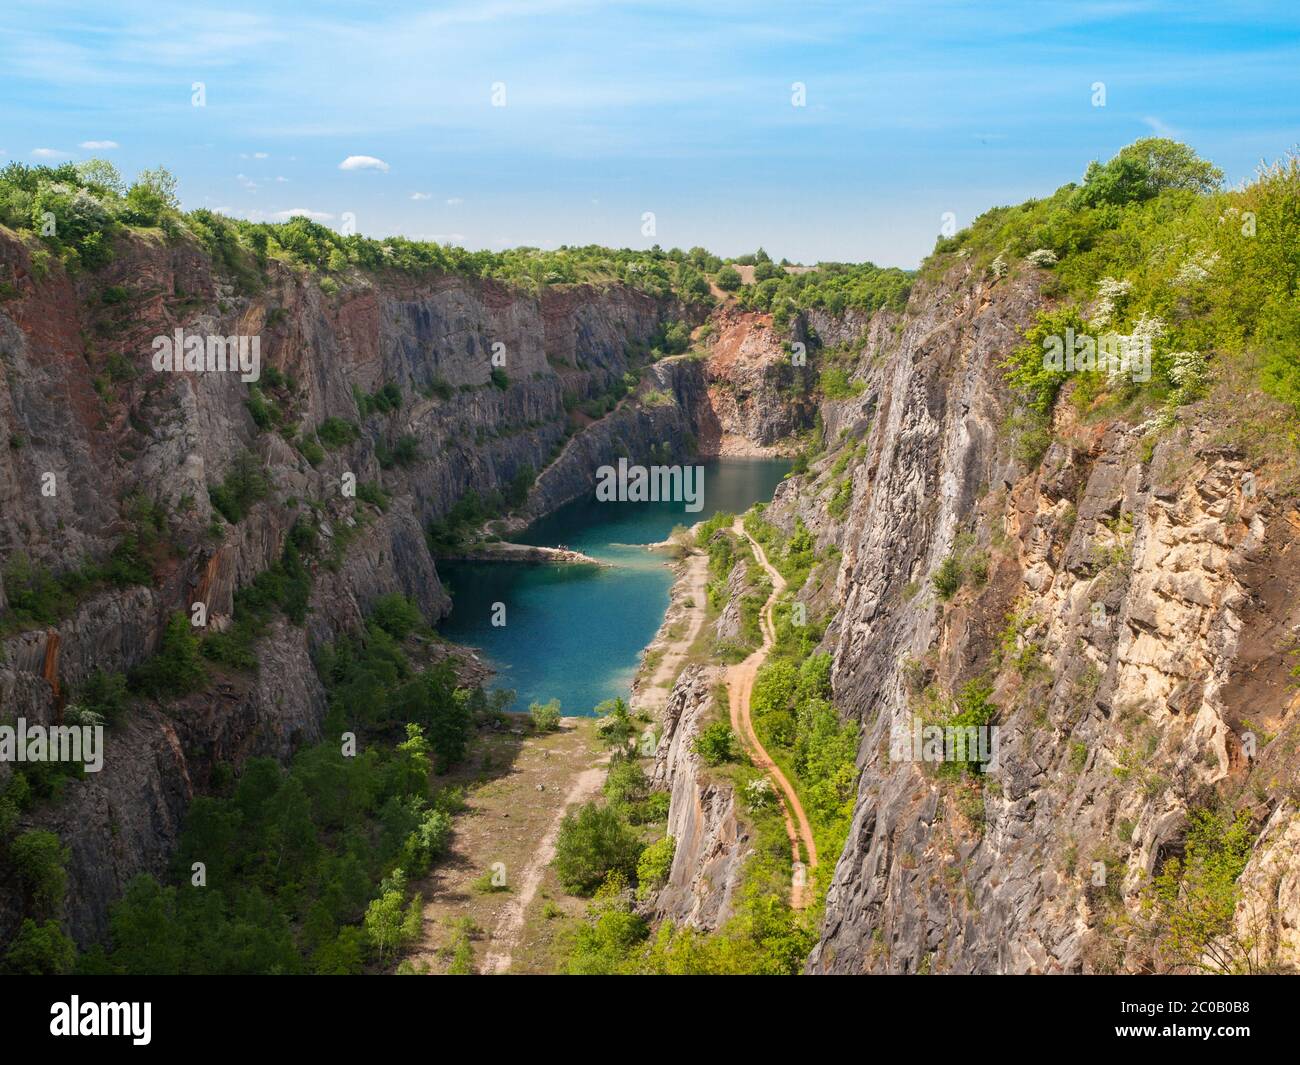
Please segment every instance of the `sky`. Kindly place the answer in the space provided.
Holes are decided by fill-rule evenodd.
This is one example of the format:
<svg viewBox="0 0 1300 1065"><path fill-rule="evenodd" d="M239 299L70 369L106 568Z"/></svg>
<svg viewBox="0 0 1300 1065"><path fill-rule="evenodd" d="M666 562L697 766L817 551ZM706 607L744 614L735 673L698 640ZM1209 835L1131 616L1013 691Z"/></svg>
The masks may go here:
<svg viewBox="0 0 1300 1065"><path fill-rule="evenodd" d="M1300 6L1292 2L1185 2L967 3L938 0L886 3L498 0L212 4L6 0L0 39L0 164L109 158L126 176L161 164L177 175L182 205L272 222L300 213L374 237L396 234L481 248L597 243L626 248L704 246L724 256L763 248L795 262L860 261L913 268L930 251L948 216L962 227L987 208L1047 194L1138 137L1175 136L1218 164L1233 185L1300 144Z"/></svg>

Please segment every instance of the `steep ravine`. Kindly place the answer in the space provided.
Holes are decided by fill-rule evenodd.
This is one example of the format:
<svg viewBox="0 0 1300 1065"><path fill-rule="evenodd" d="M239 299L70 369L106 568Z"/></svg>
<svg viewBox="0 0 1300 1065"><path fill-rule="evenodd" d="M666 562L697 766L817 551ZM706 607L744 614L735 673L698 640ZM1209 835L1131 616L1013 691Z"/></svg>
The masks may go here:
<svg viewBox="0 0 1300 1065"><path fill-rule="evenodd" d="M906 314L809 314L792 333L850 353L851 396L818 403L825 445L807 473L784 482L764 517L788 536L800 519L816 537L818 558L841 551L835 580L812 579L797 597L828 624L821 648L833 654L834 701L842 717L862 722L858 790L848 842L835 862L820 939L806 965L809 973L906 972L1060 973L1149 971L1162 965L1145 933L1140 891L1167 858L1180 854L1193 811L1225 803L1250 822L1256 840L1241 883L1236 923L1258 969L1288 969L1300 961L1296 799L1296 691L1289 654L1299 620L1298 515L1270 474L1231 441L1222 405L1202 402L1156 439L1123 418L1077 423L1068 404L1059 408L1046 453L1023 460L1008 420L1015 407L999 365L1045 305L1041 270L997 280L959 264L914 290ZM672 878L658 898L657 914L708 929L718 925L749 843L734 822L734 795L699 783L690 741L710 698L710 674L695 667L682 675L668 700L654 776L673 790L668 831L679 833ZM891 727L907 727L927 699L949 700L975 679L988 681L1002 748L998 770L983 778L943 777L916 762L890 762ZM936 593L931 580L950 556L972 574L947 602ZM731 428L755 440L762 413L732 407ZM847 506L831 503L847 478Z"/></svg>
<svg viewBox="0 0 1300 1065"><path fill-rule="evenodd" d="M312 649L359 624L376 598L394 590L413 597L431 620L449 608L424 533L467 491L504 490L526 466L540 473L521 512L543 514L591 486L597 465L618 459L683 458L695 448L696 407L707 398L700 363L679 359L649 368L646 384L672 400L644 405L631 398L564 444L572 406L610 390L665 321L698 316L695 310L624 288L545 288L537 295L475 278L354 275L330 292L311 276L271 262L262 292L241 296L196 245L128 235L111 265L94 277L34 268L29 244L0 231L0 258L19 283L16 296L0 304L0 427L0 556L61 572L85 559L100 562L133 526L135 505L144 498L166 515L149 586L94 586L55 624L0 628L0 704L6 716L40 724L59 720L65 700L94 671L127 672L157 650L167 617L203 601L212 628L228 626L235 592L280 558L294 521L312 516L324 541L304 628L280 620L259 644L256 676L216 669L209 689L179 700L139 705L109 734L104 770L66 787L61 801L33 804L18 826L53 828L69 848L66 927L82 945L102 937L108 905L137 872L162 872L191 798L205 790L216 766L237 768L251 755L287 758L298 746L318 740L326 701L311 661ZM158 373L150 367L151 339L178 328L194 333L260 336L263 393L281 422L261 430L249 410L250 391L233 373ZM246 453L264 470L271 488L236 524L218 521L208 497ZM360 434L311 463L291 441L294 426L317 427L331 417L358 424ZM20 895L12 869L0 869L0 937L13 931ZM344 495L346 474L383 486L387 509ZM358 399L388 385L401 391L400 407L363 414ZM379 459L405 435L416 438L416 457L383 470ZM505 387L491 380L493 344L504 344ZM53 473L54 495L40 492L46 473Z"/></svg>
<svg viewBox="0 0 1300 1065"><path fill-rule="evenodd" d="M102 277L36 276L25 244L0 233L0 258L23 283L0 307L0 425L0 558L23 556L56 571L85 556L101 561L129 528L132 495L142 492L168 514L151 585L96 589L53 625L0 629L0 704L9 715L50 722L93 669L126 671L156 650L167 616L202 600L217 628L228 622L235 592L278 559L296 519L315 513L332 565L317 564L306 626L277 622L259 646L257 675L219 672L205 693L137 708L112 734L105 770L26 812L20 827L53 827L70 847L67 927L83 945L103 936L107 907L135 873L163 870L191 798L207 789L215 768L266 753L282 759L319 737L325 702L310 652L359 623L378 595L400 590L434 619L448 608L424 534L468 491L505 490L526 466L539 474L516 516L520 525L584 493L600 463L791 448L817 421L820 441L806 471L783 482L764 517L786 537L802 522L815 538L818 568L796 596L825 627L836 709L862 725L856 804L844 851L820 856L834 870L808 972L1109 972L1158 968L1140 929L1138 892L1152 870L1182 848L1192 810L1224 798L1249 817L1255 839L1237 919L1255 934L1261 967L1295 966L1300 909L1297 867L1295 692L1289 655L1300 620L1300 520L1286 493L1225 436L1223 411L1206 402L1153 441L1121 417L1080 423L1061 405L1047 450L1026 460L1008 420L1015 408L999 365L1049 299L1041 270L997 279L959 263L917 285L905 313L809 312L780 332L767 316L727 308L713 314L706 358L670 357L643 371L653 402L626 399L602 419L571 418L567 409L611 390L664 320L702 321L703 312L622 288L557 287L530 294L488 281L353 275L338 292L274 263L265 292L239 296L195 246L134 237ZM719 670L694 664L655 700L661 730L652 781L671 793L667 831L678 840L669 882L646 906L650 915L713 930L731 913L751 843L729 786L703 773L691 742L712 708ZM254 423L247 388L231 375L159 375L145 370L151 337L176 329L261 335L263 361L290 382L264 388L289 423L317 426L330 416L358 423L361 434L311 464L285 434ZM913 762L890 762L890 729L978 678L988 679L1003 748L998 771L983 779L942 777ZM208 495L247 451L267 470L273 491L236 524L214 522ZM341 496L344 473L382 485L388 509ZM814 383L833 351L851 386L830 399ZM945 601L932 580L951 557L973 574ZM0 869L0 935L17 920L13 870ZM401 406L362 415L356 400L393 384ZM381 468L380 458L408 433L419 443L415 460ZM507 386L491 380L493 342L505 344ZM735 626L740 584L716 624ZM791 358L793 344L808 347L809 368ZM107 287L126 290L126 303L104 301ZM54 473L56 495L40 494L44 473Z"/></svg>

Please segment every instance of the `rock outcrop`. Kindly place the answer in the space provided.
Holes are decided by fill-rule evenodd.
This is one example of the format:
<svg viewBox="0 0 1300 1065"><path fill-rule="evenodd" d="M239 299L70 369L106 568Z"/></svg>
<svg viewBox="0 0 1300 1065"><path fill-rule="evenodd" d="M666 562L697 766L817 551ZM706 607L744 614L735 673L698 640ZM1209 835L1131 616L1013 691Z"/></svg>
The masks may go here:
<svg viewBox="0 0 1300 1065"><path fill-rule="evenodd" d="M1060 404L1046 453L1017 438L1011 400L999 365L1046 302L1035 271L995 283L959 267L914 291L907 314L835 319L818 312L809 317L822 341L861 348L852 373L858 394L820 405L828 449L807 475L784 484L765 516L788 534L800 518L817 539L819 558L832 547L843 552L834 588L809 586L799 594L829 622L822 648L832 652L835 704L863 724L858 795L847 845L835 864L820 941L808 963L809 972L1051 972L1143 971L1161 964L1143 934L1139 890L1168 857L1180 854L1192 811L1225 801L1250 818L1260 838L1242 880L1241 927L1264 925L1252 964L1263 968L1295 965L1294 810L1284 781L1294 778L1293 743L1272 738L1295 727L1295 692L1285 660L1298 617L1293 545L1300 522L1247 454L1224 443L1212 411L1196 408L1157 442L1123 420L1077 423L1069 403ZM928 700L949 705L971 681L986 685L1001 748L996 773L952 778L917 762L889 757L893 729L907 729ZM947 601L931 581L948 559L965 578ZM835 463L852 496L835 514Z"/></svg>

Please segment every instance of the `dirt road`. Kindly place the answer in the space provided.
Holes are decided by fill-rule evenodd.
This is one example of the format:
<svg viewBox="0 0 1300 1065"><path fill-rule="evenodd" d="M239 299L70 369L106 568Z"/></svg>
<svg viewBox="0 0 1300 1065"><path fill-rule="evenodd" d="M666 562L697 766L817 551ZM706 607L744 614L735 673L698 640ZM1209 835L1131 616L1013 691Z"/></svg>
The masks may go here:
<svg viewBox="0 0 1300 1065"><path fill-rule="evenodd" d="M608 765L603 761L579 774L553 818L546 834L539 843L524 873L516 894L506 905L491 936L492 948L487 955L481 970L483 974L498 974L508 971L512 962L512 952L524 927L525 915L537 892L547 868L555 856L557 840L564 814L571 808L589 801L600 793Z"/></svg>
<svg viewBox="0 0 1300 1065"><path fill-rule="evenodd" d="M794 872L790 904L797 909L805 908L811 897L809 879L817 864L817 853L811 825L792 785L758 740L751 720L751 695L756 674L767 658L775 642L775 631L772 615L776 601L785 588L785 580L769 562L762 548L745 530L739 518L732 527L733 533L746 539L752 547L756 558L772 582L773 590L759 617L763 639L762 645L741 662L728 670L727 679L731 723L754 763L776 783L788 837L791 845Z"/></svg>
<svg viewBox="0 0 1300 1065"><path fill-rule="evenodd" d="M708 556L702 553L694 553L687 557L683 576L686 582L686 592L681 598L686 627L682 633L665 644L663 656L643 687L646 692L657 694L659 689L670 689L680 673L704 622L708 579Z"/></svg>

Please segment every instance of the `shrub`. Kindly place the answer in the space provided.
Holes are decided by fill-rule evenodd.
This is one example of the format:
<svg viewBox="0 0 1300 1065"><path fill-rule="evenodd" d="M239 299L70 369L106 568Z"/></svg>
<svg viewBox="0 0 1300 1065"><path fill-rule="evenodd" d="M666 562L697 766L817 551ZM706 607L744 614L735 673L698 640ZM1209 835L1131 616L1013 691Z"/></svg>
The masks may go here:
<svg viewBox="0 0 1300 1065"><path fill-rule="evenodd" d="M953 554L945 558L932 578L932 586L940 599L946 601L952 598L960 588L964 579L963 569L957 557Z"/></svg>
<svg viewBox="0 0 1300 1065"><path fill-rule="evenodd" d="M741 288L743 282L740 274L733 266L724 266L717 275L716 280L718 287L727 292L734 292Z"/></svg>
<svg viewBox="0 0 1300 1065"><path fill-rule="evenodd" d="M729 724L719 721L711 724L701 731L692 745L692 750L700 756L710 767L738 760L739 752L735 735Z"/></svg>
<svg viewBox="0 0 1300 1065"><path fill-rule="evenodd" d="M377 482L359 482L356 489L357 499L375 506L381 511L386 511L389 504L389 498Z"/></svg>
<svg viewBox="0 0 1300 1065"><path fill-rule="evenodd" d="M622 745L634 734L635 730L627 703L621 697L603 701L594 708L595 714L601 719L596 727L602 739L613 744Z"/></svg>
<svg viewBox="0 0 1300 1065"><path fill-rule="evenodd" d="M557 841L554 865L561 882L569 893L584 895L594 892L611 873L619 873L629 878L634 874L642 846L635 835L614 810L588 803L576 813L565 814Z"/></svg>
<svg viewBox="0 0 1300 1065"><path fill-rule="evenodd" d="M836 400L851 398L862 393L866 386L863 381L851 381L846 370L839 367L827 367L821 372L820 383L823 394L827 399Z"/></svg>
<svg viewBox="0 0 1300 1065"><path fill-rule="evenodd" d="M371 943L386 961L399 949L417 938L422 927L422 898L417 894L407 906L401 892L390 889L369 904L364 919L364 927Z"/></svg>
<svg viewBox="0 0 1300 1065"><path fill-rule="evenodd" d="M1234 933L1233 924L1240 892L1237 881L1248 862L1254 841L1248 818L1243 814L1231 820L1207 810L1192 810L1182 858L1169 858L1143 893L1143 910L1149 921L1149 930L1159 944L1163 955L1176 967L1228 974L1251 972L1258 966L1260 943Z"/></svg>
<svg viewBox="0 0 1300 1065"><path fill-rule="evenodd" d="M667 836L645 848L637 864L637 899L643 901L666 883L670 872L675 852L675 839L671 836Z"/></svg>
<svg viewBox="0 0 1300 1065"><path fill-rule="evenodd" d="M109 725L117 724L125 712L128 699L126 677L119 673L107 673L96 669L76 691L75 702L84 709L98 715Z"/></svg>
<svg viewBox="0 0 1300 1065"><path fill-rule="evenodd" d="M326 448L333 450L346 445L358 439L360 434L358 427L352 423L336 416L329 416L316 428L317 437Z"/></svg>
<svg viewBox="0 0 1300 1065"><path fill-rule="evenodd" d="M535 702L530 705L529 714L534 730L539 733L551 732L559 729L561 716L561 705L558 699L553 699L544 704Z"/></svg>
<svg viewBox="0 0 1300 1065"><path fill-rule="evenodd" d="M182 612L176 612L170 619L164 631L162 642L158 652L131 672L129 683L133 690L152 696L181 696L201 689L208 679L200 651L200 642L188 617Z"/></svg>
<svg viewBox="0 0 1300 1065"><path fill-rule="evenodd" d="M390 593L377 599L372 609L371 620L383 630L398 640L404 639L412 632L427 625L426 620L413 601L400 593Z"/></svg>
<svg viewBox="0 0 1300 1065"><path fill-rule="evenodd" d="M76 961L76 947L72 940L63 933L58 923L52 920L39 924L29 918L24 920L3 958L2 970L9 975L62 975L71 971Z"/></svg>
<svg viewBox="0 0 1300 1065"><path fill-rule="evenodd" d="M536 478L536 474L531 464L525 464L519 469L511 480L505 494L506 502L513 508L518 508L526 502L529 491Z"/></svg>
<svg viewBox="0 0 1300 1065"><path fill-rule="evenodd" d="M1051 367L1046 356L1049 344L1056 340L1063 346L1068 329L1082 334L1086 329L1077 309L1068 306L1052 312L1040 311L1034 325L1026 332L1024 343L1012 352L1001 365L1011 386L1018 392L1023 403L1032 411L1041 415L1050 412L1060 389L1068 375L1064 369Z"/></svg>
<svg viewBox="0 0 1300 1065"><path fill-rule="evenodd" d="M55 917L62 906L67 882L65 867L71 851L62 844L58 836L46 830L34 829L20 834L9 845L9 860L23 888L25 911L40 918Z"/></svg>
<svg viewBox="0 0 1300 1065"><path fill-rule="evenodd" d="M434 860L446 851L452 832L452 820L450 815L439 809L430 809L424 813L420 824L408 837L403 846L400 861L401 867L416 877L426 872Z"/></svg>
<svg viewBox="0 0 1300 1065"><path fill-rule="evenodd" d="M635 803L642 799L648 789L648 781L639 763L630 759L619 759L613 763L607 775L604 787L605 793L612 803L619 804Z"/></svg>
<svg viewBox="0 0 1300 1065"><path fill-rule="evenodd" d="M267 496L271 487L270 479L257 459L251 452L243 451L237 457L230 471L220 485L209 488L209 497L212 505L230 524L237 524L254 504Z"/></svg>

